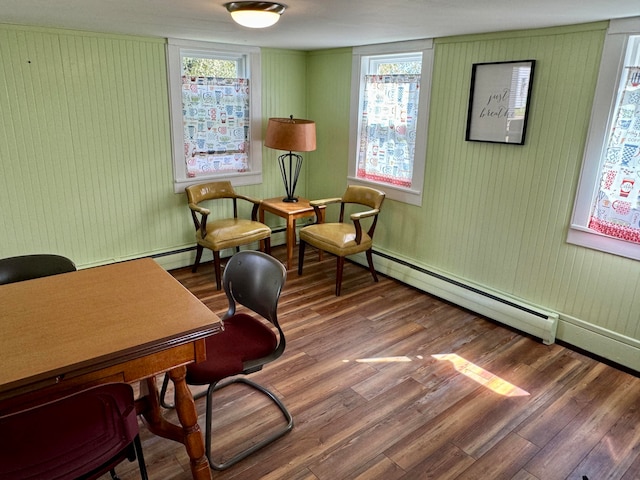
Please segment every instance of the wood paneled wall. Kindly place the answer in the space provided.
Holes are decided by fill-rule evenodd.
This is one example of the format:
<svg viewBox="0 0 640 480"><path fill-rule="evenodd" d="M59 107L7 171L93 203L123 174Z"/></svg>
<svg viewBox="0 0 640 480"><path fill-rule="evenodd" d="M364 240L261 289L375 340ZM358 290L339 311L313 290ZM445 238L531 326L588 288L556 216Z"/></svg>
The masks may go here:
<svg viewBox="0 0 640 480"><path fill-rule="evenodd" d="M68 256L81 266L111 262L184 245L188 237L185 233L188 218L170 214L182 203L180 197L171 193L171 172L168 109L164 42L138 38L106 36L57 31L2 27L0 31L0 70L8 95L1 94L0 156L3 174L0 178L0 200L2 211L1 256L48 251Z"/></svg>
<svg viewBox="0 0 640 480"><path fill-rule="evenodd" d="M168 96L164 40L0 25L0 209L0 257L39 252L59 253L72 258L80 268L186 248L194 245L192 225L184 194L173 194ZM263 117L287 115L306 116L306 52L270 50L263 52ZM263 154L264 184L241 188L245 193L259 197L276 196L284 191L276 159L280 152L264 148ZM304 177L298 191L304 192Z"/></svg>

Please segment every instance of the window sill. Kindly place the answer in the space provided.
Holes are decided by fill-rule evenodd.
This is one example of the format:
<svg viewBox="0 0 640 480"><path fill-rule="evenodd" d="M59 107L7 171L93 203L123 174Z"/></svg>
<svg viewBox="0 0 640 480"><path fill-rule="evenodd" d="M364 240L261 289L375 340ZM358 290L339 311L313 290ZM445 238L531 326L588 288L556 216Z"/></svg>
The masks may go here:
<svg viewBox="0 0 640 480"><path fill-rule="evenodd" d="M181 179L177 179L174 183L174 193L184 193L186 187L192 185L203 183L219 181L230 181L234 187L249 185L262 184L262 172L244 172L242 173L233 173L207 176L203 176L195 178Z"/></svg>
<svg viewBox="0 0 640 480"><path fill-rule="evenodd" d="M385 184L361 179L356 177L348 176L347 178L349 184L366 186L378 189L384 191L388 199L394 200L412 205L421 206L422 204L422 192L405 188L394 187L393 185Z"/></svg>
<svg viewBox="0 0 640 480"><path fill-rule="evenodd" d="M577 245L628 258L635 260L640 260L640 245L600 234L579 225L571 225L567 238L567 242L571 244Z"/></svg>

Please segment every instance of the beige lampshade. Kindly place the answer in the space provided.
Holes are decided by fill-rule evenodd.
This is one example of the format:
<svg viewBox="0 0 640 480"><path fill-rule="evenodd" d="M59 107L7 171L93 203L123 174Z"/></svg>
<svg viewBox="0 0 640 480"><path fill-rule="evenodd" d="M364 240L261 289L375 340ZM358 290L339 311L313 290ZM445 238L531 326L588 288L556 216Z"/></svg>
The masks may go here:
<svg viewBox="0 0 640 480"><path fill-rule="evenodd" d="M270 148L292 152L294 151L301 152L314 151L316 148L316 135L315 122L310 120L287 118L269 118L264 145Z"/></svg>

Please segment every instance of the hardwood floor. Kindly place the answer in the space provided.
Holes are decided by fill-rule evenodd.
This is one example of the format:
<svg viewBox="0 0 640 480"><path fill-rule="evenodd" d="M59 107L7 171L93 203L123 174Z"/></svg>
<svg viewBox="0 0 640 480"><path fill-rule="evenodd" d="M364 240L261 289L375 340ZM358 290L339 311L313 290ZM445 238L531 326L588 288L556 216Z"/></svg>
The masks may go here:
<svg viewBox="0 0 640 480"><path fill-rule="evenodd" d="M287 348L282 358L251 377L278 392L294 416L295 426L289 434L225 472L213 472L213 479L343 480L348 479L491 479L534 480L575 479L640 479L640 379L561 346L549 346L383 276L376 285L365 268L346 262L341 297L334 297L335 261L329 254L321 264L312 250L306 258L303 277L290 269L278 313L287 338ZM217 393L215 450L221 455L283 420L278 411L254 394L234 385ZM151 435L142 427L143 448L151 479L190 479L188 459L182 446ZM204 264L195 275L187 267L171 273L220 316L227 309L224 293L216 292L212 264ZM122 480L139 479L136 463L126 463L117 468ZM204 398L197 401L203 432ZM272 253L283 261L286 254L280 246ZM253 418L238 423L247 411Z"/></svg>

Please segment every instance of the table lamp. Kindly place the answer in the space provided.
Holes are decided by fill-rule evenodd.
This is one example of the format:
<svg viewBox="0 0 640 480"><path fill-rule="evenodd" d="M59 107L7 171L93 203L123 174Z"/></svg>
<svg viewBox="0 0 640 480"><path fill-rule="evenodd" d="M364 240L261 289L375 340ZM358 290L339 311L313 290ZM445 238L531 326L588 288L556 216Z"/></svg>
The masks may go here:
<svg viewBox="0 0 640 480"><path fill-rule="evenodd" d="M292 152L307 152L316 150L316 133L314 120L294 119L291 114L289 118L269 118L264 146L274 149L289 151L278 157L281 172L287 196L283 198L283 202L297 202L298 200L294 195L296 186L302 163L302 156ZM288 172L286 167L288 163Z"/></svg>

